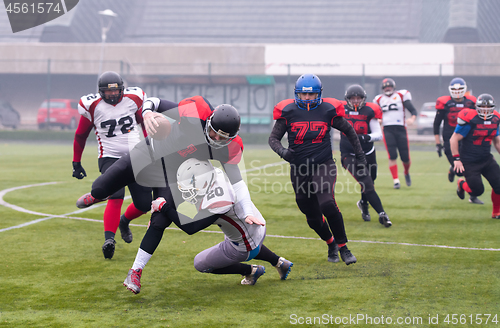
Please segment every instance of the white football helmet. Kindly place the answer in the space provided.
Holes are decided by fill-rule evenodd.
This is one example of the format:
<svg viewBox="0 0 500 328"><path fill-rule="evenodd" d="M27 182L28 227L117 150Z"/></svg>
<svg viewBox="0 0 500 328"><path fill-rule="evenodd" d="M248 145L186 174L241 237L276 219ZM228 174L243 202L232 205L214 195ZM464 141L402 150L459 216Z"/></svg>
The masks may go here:
<svg viewBox="0 0 500 328"><path fill-rule="evenodd" d="M190 158L183 162L179 167L177 171L177 177L178 189L181 191L183 200L195 205L198 202L199 198L204 196L215 182L216 174L214 167L209 161L202 161L194 158Z"/></svg>
<svg viewBox="0 0 500 328"><path fill-rule="evenodd" d="M460 99L464 97L467 90L467 87L465 82L464 79L458 77L451 80L449 87L449 91L452 98L456 99Z"/></svg>

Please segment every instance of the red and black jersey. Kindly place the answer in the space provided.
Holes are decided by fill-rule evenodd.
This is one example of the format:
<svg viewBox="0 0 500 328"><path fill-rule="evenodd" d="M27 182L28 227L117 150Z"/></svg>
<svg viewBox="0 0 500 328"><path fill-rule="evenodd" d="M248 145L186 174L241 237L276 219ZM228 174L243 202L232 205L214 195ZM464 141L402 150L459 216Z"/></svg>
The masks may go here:
<svg viewBox="0 0 500 328"><path fill-rule="evenodd" d="M444 121L443 128L443 138L448 141L454 131L457 124L457 119L459 112L465 108L475 109L476 97L469 95L465 95L462 101L458 102L450 96L442 96L437 99L435 107L437 111L434 123L434 134L439 134L439 127L442 121Z"/></svg>
<svg viewBox="0 0 500 328"><path fill-rule="evenodd" d="M377 104L368 102L362 107L357 111L352 111L345 101L341 101L344 107L345 114L345 118L354 129L356 134L360 135L365 134L369 134L372 132L370 128L370 121L373 119L382 119L382 113L381 109ZM354 149L344 133L341 133L340 148L341 154L346 154L348 153L353 154L355 153ZM361 144L364 152L366 153L373 149L373 142L365 142Z"/></svg>
<svg viewBox="0 0 500 328"><path fill-rule="evenodd" d="M478 116L477 111L473 109L464 109L458 113L458 125L456 128L455 132L462 135L464 137L460 146L460 157L463 162L482 162L488 159L491 154L491 141L499 134L500 114L494 110L493 116L486 120Z"/></svg>
<svg viewBox="0 0 500 328"><path fill-rule="evenodd" d="M210 147L207 142L204 132L207 118L210 116L214 109L207 100L200 96L190 97L179 102L178 110L179 116L178 121L173 124L169 137L161 141L153 140L153 145L154 151L158 151L165 159L167 169L171 168L176 170L187 158L196 158L200 160L205 160L212 159L217 160L224 164L237 164L240 162L243 150L243 143L241 137L238 136L230 142L228 146L217 149Z"/></svg>
<svg viewBox="0 0 500 328"><path fill-rule="evenodd" d="M285 120L287 131L289 148L295 150L294 164L298 165L303 163L314 164L320 164L332 158L331 138L329 133L335 117L345 115L342 103L338 100L333 98L323 98L322 103L314 109L309 111L300 108L295 104L294 99L283 100L275 106L273 116L275 120Z"/></svg>

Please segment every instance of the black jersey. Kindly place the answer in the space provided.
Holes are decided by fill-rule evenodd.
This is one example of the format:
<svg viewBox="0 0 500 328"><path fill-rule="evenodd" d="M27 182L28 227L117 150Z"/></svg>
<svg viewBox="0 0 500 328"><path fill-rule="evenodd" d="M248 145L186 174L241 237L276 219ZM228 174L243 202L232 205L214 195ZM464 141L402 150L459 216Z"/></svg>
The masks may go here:
<svg viewBox="0 0 500 328"><path fill-rule="evenodd" d="M463 162L471 163L484 162L491 156L491 141L499 134L500 114L494 110L493 116L486 120L478 116L477 111L473 109L465 109L459 112L457 123L458 123L455 132L462 135L464 138L461 143L460 148L460 157Z"/></svg>
<svg viewBox="0 0 500 328"><path fill-rule="evenodd" d="M321 164L332 158L330 131L334 118L338 116L342 117L345 115L342 103L338 100L333 98L323 98L322 102L319 106L312 110L306 110L299 107L295 104L294 99L283 100L275 106L273 116L275 120L285 120L287 129L289 148L295 150L295 155L293 163L297 165L304 164Z"/></svg>
<svg viewBox="0 0 500 328"><path fill-rule="evenodd" d="M368 102L362 107L357 111L352 111L350 107L345 103L347 102L342 102L344 107L345 113L345 118L354 129L357 135L365 134L369 134L372 132L370 128L370 121L373 119L382 119L382 112L380 108L377 104ZM353 154L355 153L354 149L344 133L341 133L340 148L341 154ZM364 152L367 153L371 151L374 147L373 142L365 142L361 144Z"/></svg>
<svg viewBox="0 0 500 328"><path fill-rule="evenodd" d="M437 99L435 107L437 111L434 124L434 134L439 134L439 127L442 121L444 121L443 128L443 137L446 141L450 138L456 128L458 115L461 110L468 108L475 109L476 97L469 95L465 95L461 102L458 102L450 96L442 96Z"/></svg>

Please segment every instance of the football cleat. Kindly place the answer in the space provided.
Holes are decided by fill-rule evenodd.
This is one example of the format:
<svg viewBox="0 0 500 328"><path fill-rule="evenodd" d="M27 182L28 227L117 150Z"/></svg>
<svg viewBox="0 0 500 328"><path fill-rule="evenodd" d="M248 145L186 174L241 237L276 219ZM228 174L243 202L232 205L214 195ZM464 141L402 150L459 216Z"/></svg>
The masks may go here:
<svg viewBox="0 0 500 328"><path fill-rule="evenodd" d="M260 265L252 265L252 269L251 274L244 276L242 277L244 277L241 282L242 285L255 285L259 277L263 275L265 272L265 267Z"/></svg>
<svg viewBox="0 0 500 328"><path fill-rule="evenodd" d="M127 243L131 243L133 239L133 236L131 231L129 227L130 220L126 219L124 215L121 215L120 220L119 227L121 234L122 239Z"/></svg>
<svg viewBox="0 0 500 328"><path fill-rule="evenodd" d="M399 182L395 182L394 185L394 189L400 189L400 183Z"/></svg>
<svg viewBox="0 0 500 328"><path fill-rule="evenodd" d="M454 168L450 166L450 168L448 174L448 178L450 182L453 182L454 181L455 173L453 169Z"/></svg>
<svg viewBox="0 0 500 328"><path fill-rule="evenodd" d="M339 249L337 244L334 242L328 245L328 261L331 262L336 263L340 261L338 253Z"/></svg>
<svg viewBox="0 0 500 328"><path fill-rule="evenodd" d="M479 199L478 198L474 196L470 196L469 201L470 203L474 204L478 204L482 205L485 203Z"/></svg>
<svg viewBox="0 0 500 328"><path fill-rule="evenodd" d="M392 222L390 220L388 216L385 212L381 212L380 214L379 212L379 222L387 228L392 226Z"/></svg>
<svg viewBox="0 0 500 328"><path fill-rule="evenodd" d="M465 181L464 179L460 178L457 181L457 194L460 199L464 199L465 195L465 192L463 188L463 184Z"/></svg>
<svg viewBox="0 0 500 328"><path fill-rule="evenodd" d="M357 206L360 211L361 211L362 215L362 219L367 222L371 220L371 218L368 207L368 203L366 201L360 200L357 202Z"/></svg>
<svg viewBox="0 0 500 328"><path fill-rule="evenodd" d="M411 178L409 173L404 175L405 176L405 180L406 184L408 187L411 186L412 183Z"/></svg>
<svg viewBox="0 0 500 328"><path fill-rule="evenodd" d="M357 260L356 258L350 251L347 247L348 246L344 246L339 249L340 255L342 259L345 263L347 265L349 265L357 262Z"/></svg>
<svg viewBox="0 0 500 328"><path fill-rule="evenodd" d="M105 201L94 198L91 194L92 193L87 193L82 196L77 200L76 205L79 208L85 208L89 207L94 204Z"/></svg>
<svg viewBox="0 0 500 328"><path fill-rule="evenodd" d="M293 265L293 263L289 261L282 257L280 257L278 262L276 266L275 267L277 270L280 276L281 281L282 280L286 280L290 272Z"/></svg>
<svg viewBox="0 0 500 328"><path fill-rule="evenodd" d="M131 291L135 294L139 294L141 287L141 285L140 281L143 269L130 269L126 278L123 284L127 289Z"/></svg>
<svg viewBox="0 0 500 328"><path fill-rule="evenodd" d="M110 238L108 239L106 239L102 247L102 251L105 258L106 259L112 259L112 258L114 254L116 241L114 239Z"/></svg>
<svg viewBox="0 0 500 328"><path fill-rule="evenodd" d="M500 214L496 215L493 215L492 218L495 219L500 219Z"/></svg>

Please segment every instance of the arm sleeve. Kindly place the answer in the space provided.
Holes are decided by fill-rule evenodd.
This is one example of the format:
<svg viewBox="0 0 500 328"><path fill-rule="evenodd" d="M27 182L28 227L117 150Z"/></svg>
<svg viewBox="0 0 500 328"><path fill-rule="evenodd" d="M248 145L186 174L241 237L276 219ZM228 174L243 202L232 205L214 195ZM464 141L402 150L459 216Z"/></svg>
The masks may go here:
<svg viewBox="0 0 500 328"><path fill-rule="evenodd" d="M286 132L287 127L286 126L285 120L281 119L277 120L274 126L269 138L268 143L272 150L278 154L278 155L282 153L282 151L284 148L281 143L281 140Z"/></svg>
<svg viewBox="0 0 500 328"><path fill-rule="evenodd" d="M440 133L440 126L442 121L443 121L445 114L446 113L442 110L437 110L433 126L434 135L439 135Z"/></svg>
<svg viewBox="0 0 500 328"><path fill-rule="evenodd" d="M412 100L407 100L403 103L405 107L405 108L409 110L412 115L417 116L417 111L413 105L411 101Z"/></svg>
<svg viewBox="0 0 500 328"><path fill-rule="evenodd" d="M382 134L380 124L377 118L372 118L369 123L371 132L369 135L370 137L370 141L378 141L382 139Z"/></svg>
<svg viewBox="0 0 500 328"><path fill-rule="evenodd" d="M236 199L235 203L239 203L242 209L244 214L243 215L245 219L248 215L253 215L253 205L248 188L246 184L243 180L240 181L232 185L235 192Z"/></svg>
<svg viewBox="0 0 500 328"><path fill-rule="evenodd" d="M147 98L143 105L142 115L144 116L145 112L149 110L150 111L161 113L166 116L175 120L179 120L180 116L178 108L178 104L171 101L165 100L160 99L156 97Z"/></svg>
<svg viewBox="0 0 500 328"><path fill-rule="evenodd" d="M337 116L333 119L333 123L332 126L340 131L345 134L347 138L353 147L355 153L358 154L364 154L364 152L362 148L357 135L354 129L348 122L345 118Z"/></svg>
<svg viewBox="0 0 500 328"><path fill-rule="evenodd" d="M219 218L219 214L212 214L207 211L201 211L197 213L193 219L183 214L176 211L175 209L168 205L165 205L161 210L161 212L168 216L179 228L188 234L191 235L206 228L211 225ZM180 219L181 217L183 222L190 222L186 224L181 224Z"/></svg>
<svg viewBox="0 0 500 328"><path fill-rule="evenodd" d="M86 141L93 127L92 122L83 116L81 116L78 126L75 132L74 142L73 147L73 162L81 162L81 158L86 144Z"/></svg>

